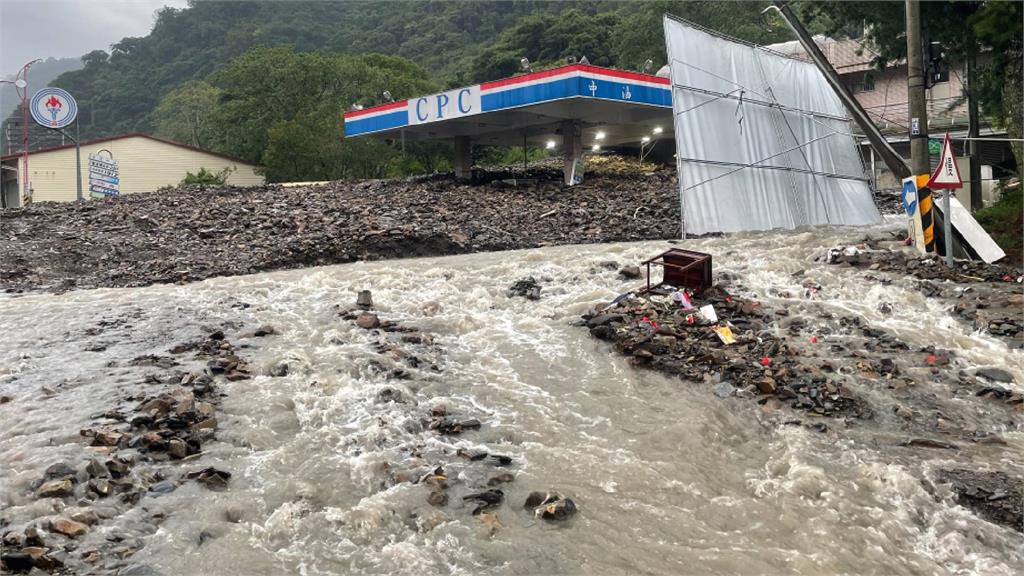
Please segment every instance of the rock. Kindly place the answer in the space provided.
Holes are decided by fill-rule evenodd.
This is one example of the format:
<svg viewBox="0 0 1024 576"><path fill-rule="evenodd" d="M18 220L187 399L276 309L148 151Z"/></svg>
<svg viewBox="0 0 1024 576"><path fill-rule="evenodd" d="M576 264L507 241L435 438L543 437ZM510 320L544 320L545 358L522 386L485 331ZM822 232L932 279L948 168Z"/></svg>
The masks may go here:
<svg viewBox="0 0 1024 576"><path fill-rule="evenodd" d="M65 463L61 462L52 465L47 468L44 474L45 479L58 479L70 477L74 477L76 474L75 470Z"/></svg>
<svg viewBox="0 0 1024 576"><path fill-rule="evenodd" d="M374 329L380 327L381 323L376 314L365 312L359 315L356 319L356 325L364 329Z"/></svg>
<svg viewBox="0 0 1024 576"><path fill-rule="evenodd" d="M46 571L52 571L63 567L64 563L58 558L53 555L47 553L47 548L34 546L21 549L21 552L28 554L31 558L35 568Z"/></svg>
<svg viewBox="0 0 1024 576"><path fill-rule="evenodd" d="M192 426L192 430L213 430L217 428L218 420L214 417L209 417L211 418L206 418L197 422Z"/></svg>
<svg viewBox="0 0 1024 576"><path fill-rule="evenodd" d="M25 529L25 546L43 546L47 545L43 541L43 537L39 535L39 530L37 530L35 526L31 526Z"/></svg>
<svg viewBox="0 0 1024 576"><path fill-rule="evenodd" d="M518 280L507 290L508 297L521 296L531 300L536 300L540 298L541 286L537 280L533 276Z"/></svg>
<svg viewBox="0 0 1024 576"><path fill-rule="evenodd" d="M12 397L5 395L0 395L0 404L5 404L12 401Z"/></svg>
<svg viewBox="0 0 1024 576"><path fill-rule="evenodd" d="M378 403L385 403L392 402L401 403L405 402L405 396L401 390L388 386L378 391L376 395L376 399Z"/></svg>
<svg viewBox="0 0 1024 576"><path fill-rule="evenodd" d="M620 314L602 314L593 317L586 321L586 326L589 328L593 328L599 326L603 326L615 322L621 323L624 321L624 317Z"/></svg>
<svg viewBox="0 0 1024 576"><path fill-rule="evenodd" d="M481 427L480 421L476 419L469 419L462 421L452 420L445 418L436 418L429 423L429 428L435 430L441 434L450 435L457 435L466 430L477 429Z"/></svg>
<svg viewBox="0 0 1024 576"><path fill-rule="evenodd" d="M222 330L218 330L211 333L208 337L209 340L217 341L221 341L225 339L225 334Z"/></svg>
<svg viewBox="0 0 1024 576"><path fill-rule="evenodd" d="M24 530L24 546L37 546L41 547L45 545L41 536L38 531L33 525Z"/></svg>
<svg viewBox="0 0 1024 576"><path fill-rule="evenodd" d="M913 417L913 411L905 406L899 405L894 409L895 414L900 417L905 419L909 419Z"/></svg>
<svg viewBox="0 0 1024 576"><path fill-rule="evenodd" d="M488 479L487 486L495 486L504 483L508 483L514 481L514 475L510 473L505 472L493 476Z"/></svg>
<svg viewBox="0 0 1024 576"><path fill-rule="evenodd" d="M286 362L283 361L276 364L271 368L269 372L270 376L275 377L283 377L288 375L290 371L290 365Z"/></svg>
<svg viewBox="0 0 1024 576"><path fill-rule="evenodd" d="M185 458L188 454L188 445L180 439L175 438L169 441L167 451L172 458L179 459Z"/></svg>
<svg viewBox="0 0 1024 576"><path fill-rule="evenodd" d="M989 367L985 368L977 368L974 374L992 381L1010 383L1014 381L1013 374L1003 368Z"/></svg>
<svg viewBox="0 0 1024 576"><path fill-rule="evenodd" d="M626 266L619 270L619 275L626 279L638 279L642 276L642 272L639 266L631 265L630 266Z"/></svg>
<svg viewBox="0 0 1024 576"><path fill-rule="evenodd" d="M777 386L775 380L769 377L765 377L755 381L755 384L761 394L775 394Z"/></svg>
<svg viewBox="0 0 1024 576"><path fill-rule="evenodd" d="M903 446L916 447L943 449L950 449L954 450L959 448L954 444L945 442L926 438L913 438L902 443Z"/></svg>
<svg viewBox="0 0 1024 576"><path fill-rule="evenodd" d="M578 511L574 501L568 498L564 498L556 492L541 492L533 491L527 498L524 504L524 508L533 511L534 516L542 519L559 521L567 519L572 516Z"/></svg>
<svg viewBox="0 0 1024 576"><path fill-rule="evenodd" d="M541 518L547 520L563 521L574 515L577 511L574 501L568 498L564 498L542 506L535 513Z"/></svg>
<svg viewBox="0 0 1024 576"><path fill-rule="evenodd" d="M482 492L470 494L463 497L463 502L470 502L476 505L472 513L473 515L477 515L486 510L500 506L504 499L504 492L499 489L491 489Z"/></svg>
<svg viewBox="0 0 1024 576"><path fill-rule="evenodd" d="M108 459L105 465L108 471L113 478L121 478L127 474L132 464L132 461L120 457Z"/></svg>
<svg viewBox="0 0 1024 576"><path fill-rule="evenodd" d="M130 424L133 429L140 429L147 428L152 425L153 421L152 415L144 414L139 415L135 416L130 420Z"/></svg>
<svg viewBox="0 0 1024 576"><path fill-rule="evenodd" d="M94 446L117 446L122 438L124 437L124 434L113 430L100 429L95 432L92 444Z"/></svg>
<svg viewBox="0 0 1024 576"><path fill-rule="evenodd" d="M731 383L727 382L721 382L713 387L713 391L715 395L721 398L725 398L733 395L736 393L736 389Z"/></svg>
<svg viewBox="0 0 1024 576"><path fill-rule="evenodd" d="M44 498L71 496L74 488L71 479L65 478L58 480L52 480L44 483L37 491L37 497Z"/></svg>
<svg viewBox="0 0 1024 576"><path fill-rule="evenodd" d="M30 554L20 551L4 551L0 556L0 561L5 569L11 572L28 572L36 565Z"/></svg>
<svg viewBox="0 0 1024 576"><path fill-rule="evenodd" d="M97 524L99 521L98 515L92 509L86 509L84 510L80 510L71 514L71 520L90 526Z"/></svg>
<svg viewBox="0 0 1024 576"><path fill-rule="evenodd" d="M373 308L372 295L371 290L361 290L358 294L356 302L356 306L361 309L365 310L369 310Z"/></svg>
<svg viewBox="0 0 1024 576"><path fill-rule="evenodd" d="M195 480L212 490L221 490L227 487L228 482L231 477L231 473L219 470L212 467L209 467L201 470L187 473L183 477L188 480Z"/></svg>
<svg viewBox="0 0 1024 576"><path fill-rule="evenodd" d="M108 497L112 492L112 485L108 480L100 478L101 479L94 479L89 481L87 485L88 489L100 497Z"/></svg>
<svg viewBox="0 0 1024 576"><path fill-rule="evenodd" d="M11 530L3 533L2 541L3 545L0 546L0 550L7 548L22 548L25 544L25 535L16 530Z"/></svg>
<svg viewBox="0 0 1024 576"><path fill-rule="evenodd" d="M177 488L177 484L175 482L167 480L151 485L148 490L152 493L157 494L165 494L173 492Z"/></svg>
<svg viewBox="0 0 1024 576"><path fill-rule="evenodd" d="M539 506L549 497L548 493L543 492L533 491L528 496L524 504L524 508L529 509L535 508Z"/></svg>
<svg viewBox="0 0 1024 576"><path fill-rule="evenodd" d="M270 325L261 325L254 333L254 337L262 337L275 334L276 332L274 327Z"/></svg>
<svg viewBox="0 0 1024 576"><path fill-rule="evenodd" d="M511 465L514 460L510 457L505 455L493 454L489 454L486 459L488 464L501 467Z"/></svg>
<svg viewBox="0 0 1024 576"><path fill-rule="evenodd" d="M83 523L75 521L65 517L59 517L52 521L51 526L53 530L69 537L76 537L85 534L88 530L88 526Z"/></svg>

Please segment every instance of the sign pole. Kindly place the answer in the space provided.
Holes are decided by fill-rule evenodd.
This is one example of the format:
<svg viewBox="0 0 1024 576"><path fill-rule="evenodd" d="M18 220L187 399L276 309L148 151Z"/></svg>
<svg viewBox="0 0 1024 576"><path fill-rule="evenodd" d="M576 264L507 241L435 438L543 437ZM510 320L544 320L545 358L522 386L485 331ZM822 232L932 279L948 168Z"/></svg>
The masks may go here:
<svg viewBox="0 0 1024 576"><path fill-rule="evenodd" d="M75 140L76 150L76 173L77 195L77 201L79 202L83 201L81 166L80 151L80 122L76 117L76 136Z"/></svg>
<svg viewBox="0 0 1024 576"><path fill-rule="evenodd" d="M53 87L47 87L36 92L31 101L31 115L37 123L49 129L55 130L67 137L71 137L65 129L74 121L76 126L76 135L73 139L76 146L76 170L77 192L76 196L78 203L83 200L82 190L79 133L79 124L77 120L77 101L65 90Z"/></svg>
<svg viewBox="0 0 1024 576"><path fill-rule="evenodd" d="M951 215L950 198L953 190L947 189L944 196L944 221L945 253L945 260L948 267L953 269L954 265L952 252L953 252Z"/></svg>
<svg viewBox="0 0 1024 576"><path fill-rule="evenodd" d="M951 199L952 189L962 188L962 180L953 152L952 142L949 133L946 132L939 164L928 183L928 187L935 189L945 189L943 206L944 211L945 260L948 267L952 268L954 264L952 252L952 226Z"/></svg>

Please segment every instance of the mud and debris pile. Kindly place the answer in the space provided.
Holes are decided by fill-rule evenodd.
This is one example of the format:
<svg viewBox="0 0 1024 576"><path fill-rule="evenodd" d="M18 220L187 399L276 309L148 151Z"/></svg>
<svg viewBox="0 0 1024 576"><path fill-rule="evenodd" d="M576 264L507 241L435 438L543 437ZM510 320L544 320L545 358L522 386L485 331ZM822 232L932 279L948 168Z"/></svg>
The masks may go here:
<svg viewBox="0 0 1024 576"><path fill-rule="evenodd" d="M717 394L727 396L737 392L766 400L773 397L796 408L824 416L869 417L871 412L833 373L835 368L827 364L817 365L801 361L802 352L770 329L775 316L765 312L760 303L729 294L723 286L717 285L695 297L688 294L627 296L584 317L586 325L595 337L613 342L619 352L630 357L634 363L693 381L714 383Z"/></svg>
<svg viewBox="0 0 1024 576"><path fill-rule="evenodd" d="M883 272L911 276L917 279L917 288L928 297L941 297L955 302L952 312L977 330L985 332L1003 340L1013 349L1024 349L1024 274L1021 269L999 262L992 264L975 261L957 261L951 269L939 256L922 257L905 251L884 249L875 241L868 239L862 244L832 248L825 257L826 263L874 272ZM878 281L872 275L867 280Z"/></svg>
<svg viewBox="0 0 1024 576"><path fill-rule="evenodd" d="M365 260L506 250L554 245L672 238L678 234L679 207L674 176L666 170L630 174L616 169L588 171L585 183L565 188L560 169L536 168L529 179L503 180L500 174L482 184L461 184L444 175L396 180L340 181L318 186L285 187L274 185L243 188L194 186L81 203L38 203L24 209L6 210L0 217L0 290L63 290L90 287L125 287L194 281L212 277Z"/></svg>

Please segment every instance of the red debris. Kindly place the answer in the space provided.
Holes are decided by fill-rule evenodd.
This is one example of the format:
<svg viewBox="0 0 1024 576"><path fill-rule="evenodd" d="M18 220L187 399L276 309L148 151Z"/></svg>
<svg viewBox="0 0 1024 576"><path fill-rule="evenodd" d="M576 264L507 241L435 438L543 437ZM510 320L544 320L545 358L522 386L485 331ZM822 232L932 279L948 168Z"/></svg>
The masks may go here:
<svg viewBox="0 0 1024 576"><path fill-rule="evenodd" d="M931 364L935 363L937 360L937 356L933 354L929 354L927 358L927 363Z"/></svg>
<svg viewBox="0 0 1024 576"><path fill-rule="evenodd" d="M772 360L769 356L765 356L763 357L762 357L760 362L762 366L767 366L771 364Z"/></svg>
<svg viewBox="0 0 1024 576"><path fill-rule="evenodd" d="M811 344L812 343L816 343L818 342L818 338L816 336L812 336L810 339Z"/></svg>

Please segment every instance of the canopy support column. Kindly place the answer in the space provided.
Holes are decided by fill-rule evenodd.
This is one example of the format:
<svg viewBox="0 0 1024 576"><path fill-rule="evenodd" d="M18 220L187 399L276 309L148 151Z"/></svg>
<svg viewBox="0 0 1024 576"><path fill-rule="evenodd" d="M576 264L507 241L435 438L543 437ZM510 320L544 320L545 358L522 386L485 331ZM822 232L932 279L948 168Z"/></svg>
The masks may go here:
<svg viewBox="0 0 1024 576"><path fill-rule="evenodd" d="M453 166L456 179L465 181L471 179L472 157L472 145L470 137L466 136L458 136L454 138L453 153Z"/></svg>
<svg viewBox="0 0 1024 576"><path fill-rule="evenodd" d="M567 122L562 125L562 145L564 157L564 181L565 185L574 185L574 172L575 167L582 154L582 148L581 133L576 122Z"/></svg>

